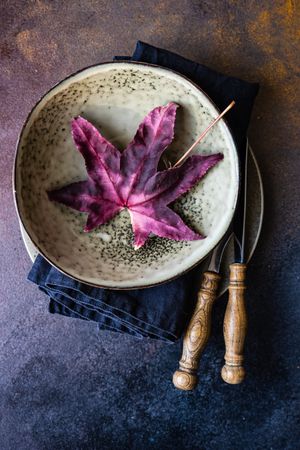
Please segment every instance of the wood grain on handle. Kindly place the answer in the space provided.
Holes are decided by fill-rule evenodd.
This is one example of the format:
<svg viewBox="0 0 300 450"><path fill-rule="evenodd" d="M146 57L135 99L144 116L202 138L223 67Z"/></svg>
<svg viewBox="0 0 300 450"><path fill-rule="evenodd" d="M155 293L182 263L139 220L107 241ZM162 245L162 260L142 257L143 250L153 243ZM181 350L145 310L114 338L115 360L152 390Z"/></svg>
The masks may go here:
<svg viewBox="0 0 300 450"><path fill-rule="evenodd" d="M246 268L245 264L234 263L230 265L229 297L224 320L224 336L226 353L225 351L225 365L223 366L221 375L224 381L230 384L237 384L243 382L245 375L245 371L243 367L243 356L244 342L246 333L247 321L245 305L245 292L246 288L245 284Z"/></svg>
<svg viewBox="0 0 300 450"><path fill-rule="evenodd" d="M220 275L214 272L207 271L203 275L201 287L198 296L196 307L184 337L183 344L183 351L181 359L179 363L179 369L173 374L173 383L178 389L185 390L191 390L195 388L198 381L197 372L199 360L207 342L209 337L211 325L211 312L213 304L216 298Z"/></svg>

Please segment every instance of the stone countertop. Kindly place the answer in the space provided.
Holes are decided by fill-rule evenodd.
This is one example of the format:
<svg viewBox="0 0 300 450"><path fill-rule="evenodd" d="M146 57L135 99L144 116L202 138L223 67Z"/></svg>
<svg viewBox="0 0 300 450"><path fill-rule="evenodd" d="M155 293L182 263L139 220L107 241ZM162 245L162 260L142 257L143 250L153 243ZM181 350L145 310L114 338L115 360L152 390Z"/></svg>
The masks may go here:
<svg viewBox="0 0 300 450"><path fill-rule="evenodd" d="M153 449L295 449L300 438L297 416L299 421L299 321L299 204L300 96L299 64L300 42L300 6L296 0L270 2L217 0L213 2L196 0L170 1L111 1L3 0L1 4L0 51L0 121L1 125L0 192L0 233L1 237L0 258L0 437L2 450L19 449ZM229 386L222 382L220 375L224 351L222 324L226 298L219 301L214 310L212 337L201 362L200 383L196 391L185 394L174 389L171 380L173 371L177 366L182 344L171 345L109 333L98 333L96 325L48 314L46 297L25 279L31 264L22 241L12 198L11 177L16 141L27 114L42 94L65 76L86 66L111 59L114 54L126 55L132 53L137 39L174 51L225 73L261 83L261 89L255 105L250 130L250 139L262 171L265 187L265 221L259 246L249 268L248 281L249 330L246 346L246 367L248 378L243 385Z"/></svg>

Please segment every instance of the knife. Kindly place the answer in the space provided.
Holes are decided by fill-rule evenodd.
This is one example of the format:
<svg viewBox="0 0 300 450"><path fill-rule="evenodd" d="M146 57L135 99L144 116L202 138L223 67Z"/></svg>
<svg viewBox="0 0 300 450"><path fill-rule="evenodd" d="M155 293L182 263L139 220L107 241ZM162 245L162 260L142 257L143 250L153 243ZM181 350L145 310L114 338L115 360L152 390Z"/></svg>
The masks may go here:
<svg viewBox="0 0 300 450"><path fill-rule="evenodd" d="M183 390L191 390L195 388L198 382L197 371L201 355L208 341L211 327L211 317L212 307L217 295L219 282L221 278L219 271L223 254L228 242L232 236L232 230L229 230L213 251L211 257L208 269L203 275L201 286L198 295L197 301L194 312L190 321L183 340L183 345L182 356L179 363L179 369L173 373L173 383L176 388Z"/></svg>
<svg viewBox="0 0 300 450"><path fill-rule="evenodd" d="M235 262L230 265L229 286L229 296L224 319L223 329L225 344L225 364L222 369L221 374L224 381L230 384L237 384L242 382L245 377L245 371L243 365L244 358L243 353L247 324L247 319L245 305L245 292L246 288L245 283L246 272L245 249L246 216L247 208L247 194L248 162L249 145L247 140L244 153L240 153L240 176L241 181L239 198L234 218L233 225L234 240L235 244L234 248Z"/></svg>

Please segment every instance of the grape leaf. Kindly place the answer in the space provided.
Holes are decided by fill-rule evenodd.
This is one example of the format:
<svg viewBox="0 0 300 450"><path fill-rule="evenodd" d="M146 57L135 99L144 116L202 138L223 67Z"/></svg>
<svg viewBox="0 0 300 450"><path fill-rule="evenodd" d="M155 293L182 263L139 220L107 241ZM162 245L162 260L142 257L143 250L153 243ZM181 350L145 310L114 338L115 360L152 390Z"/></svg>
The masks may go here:
<svg viewBox="0 0 300 450"><path fill-rule="evenodd" d="M87 222L83 231L88 232L110 220L124 208L128 208L134 234L134 247L138 248L144 245L151 233L161 237L176 240L197 240L205 237L191 230L175 212L167 206L172 202L191 188L214 166L224 157L221 153L206 156L196 155L189 157L181 166L158 172L158 165L161 155L173 139L177 105L171 102L165 106L155 108L146 116L139 126L135 136L122 153L101 135L99 131L90 123L80 116L72 119L72 133L75 144L85 160L88 176L88 180L73 183L59 189L53 190L48 192L49 199L63 204L76 210L88 213Z"/></svg>

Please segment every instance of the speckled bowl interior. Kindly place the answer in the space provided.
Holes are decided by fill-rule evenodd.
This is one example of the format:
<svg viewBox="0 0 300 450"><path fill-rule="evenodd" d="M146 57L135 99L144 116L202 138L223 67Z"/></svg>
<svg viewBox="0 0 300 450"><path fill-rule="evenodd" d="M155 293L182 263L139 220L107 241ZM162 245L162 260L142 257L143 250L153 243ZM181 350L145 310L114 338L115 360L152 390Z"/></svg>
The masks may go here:
<svg viewBox="0 0 300 450"><path fill-rule="evenodd" d="M73 116L81 115L93 123L105 137L122 150L132 138L140 121L154 107L173 101L180 105L177 115L174 140L166 152L166 157L174 163L194 141L219 112L205 94L189 81L174 72L154 66L125 62L116 62L98 65L84 70L68 78L49 91L33 109L21 133L15 162L14 187L16 204L21 222L39 252L61 271L83 282L109 288L130 288L147 287L173 278L186 271L206 256L218 242L230 224L235 208L238 190L238 158L232 137L224 121L218 123L197 148L197 153L206 154L222 152L225 159L214 168L189 192L174 203L173 207L190 227L207 237L203 240L188 242L177 242L152 236L144 247L136 251L132 246L133 236L129 216L126 209L111 221L90 233L83 233L86 215L49 201L45 191L87 178L83 159L75 147L70 134L70 123Z"/></svg>

